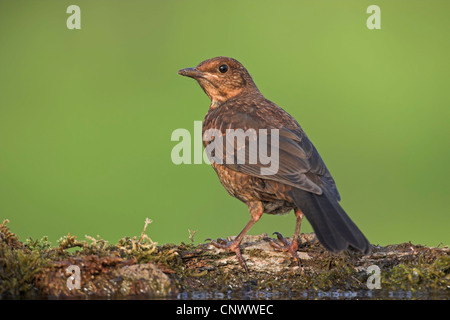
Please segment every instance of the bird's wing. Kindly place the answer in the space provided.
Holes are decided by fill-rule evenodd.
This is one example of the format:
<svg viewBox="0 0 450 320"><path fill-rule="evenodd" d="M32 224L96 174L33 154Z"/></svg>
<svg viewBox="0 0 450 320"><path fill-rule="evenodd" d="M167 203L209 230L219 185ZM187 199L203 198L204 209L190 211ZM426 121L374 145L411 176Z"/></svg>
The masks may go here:
<svg viewBox="0 0 450 320"><path fill-rule="evenodd" d="M317 194L322 194L324 189L336 199L341 200L333 179L316 149L296 121L290 115L270 101L265 100L262 108L259 103L257 108L249 104L228 104L220 107L205 118L204 132L208 129L218 129L222 135L222 152L217 153L218 148L214 148L216 158L212 160L221 159L216 156L222 154L222 164L230 169L254 176L279 182ZM239 138L230 137L231 132L242 138L239 143ZM257 137L257 148L250 143ZM259 147L266 145L266 152ZM209 141L205 141L205 148L209 145ZM265 159L260 156L268 155ZM218 141L215 136L216 147Z"/></svg>

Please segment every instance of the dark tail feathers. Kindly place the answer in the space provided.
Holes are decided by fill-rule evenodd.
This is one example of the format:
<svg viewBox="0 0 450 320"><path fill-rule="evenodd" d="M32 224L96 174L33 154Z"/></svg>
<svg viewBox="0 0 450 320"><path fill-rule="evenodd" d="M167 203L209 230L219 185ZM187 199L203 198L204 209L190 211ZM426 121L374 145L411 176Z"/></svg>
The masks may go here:
<svg viewBox="0 0 450 320"><path fill-rule="evenodd" d="M325 193L319 195L298 189L294 189L289 193L295 204L304 214L312 226L315 232L317 237L324 247L333 252L337 252L345 250L350 246L366 254L370 253L370 244L366 238L345 212L338 202Z"/></svg>

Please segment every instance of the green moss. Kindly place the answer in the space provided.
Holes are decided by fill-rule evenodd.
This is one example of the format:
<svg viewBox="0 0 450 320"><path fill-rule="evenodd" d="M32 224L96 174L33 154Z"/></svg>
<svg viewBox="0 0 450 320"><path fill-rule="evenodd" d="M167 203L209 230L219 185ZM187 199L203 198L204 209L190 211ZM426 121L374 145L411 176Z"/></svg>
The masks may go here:
<svg viewBox="0 0 450 320"><path fill-rule="evenodd" d="M42 268L46 266L49 260L42 258L39 252L34 252L24 249L15 249L1 242L0 247L0 296L19 297L29 297L37 294L38 292L33 282L35 275L41 272Z"/></svg>
<svg viewBox="0 0 450 320"><path fill-rule="evenodd" d="M25 247L32 251L38 252L47 251L51 249L51 244L47 236L44 236L40 239L33 240L31 237L25 241Z"/></svg>
<svg viewBox="0 0 450 320"><path fill-rule="evenodd" d="M381 270L382 289L407 291L446 290L450 287L450 256L447 248L430 248L409 243L374 248L372 255L365 257L353 252L334 254L329 253L317 242L307 242L302 244L300 251L311 257L302 261L303 267L299 268L287 253L285 258L277 258L277 268L252 268L250 263L250 274L246 274L234 258L234 253L223 250L209 250L207 244L193 245L192 236L189 243L157 245L146 233L146 229L151 220L147 220L140 236L124 237L116 244L111 244L99 237L85 236L85 240L79 240L74 236L69 234L60 239L57 246L52 247L47 238L43 236L40 240L27 239L23 245L9 229L6 220L0 226L0 295L18 297L50 292L66 289L67 275L62 272L68 265L82 263L85 279L92 279L87 276L91 274L95 282L91 288L104 287L107 292L115 292L114 282L118 281L116 270L122 266L151 263L168 276L178 291L185 294L206 293L218 293L225 297L235 293L237 298L242 298L242 292L277 293L277 297L291 297L302 292L328 292L338 290L356 292L369 291L366 284L369 275L365 271L369 265L378 265ZM270 252L254 247L246 250L244 245L242 250L248 259L264 263L272 257ZM145 288L149 282L139 280L136 288ZM61 281L53 285L51 281Z"/></svg>
<svg viewBox="0 0 450 320"><path fill-rule="evenodd" d="M415 264L400 264L392 268L382 279L383 286L394 288L400 288L408 290L430 290L450 288L450 256L446 255L436 259L431 263L422 263L419 258L419 263Z"/></svg>

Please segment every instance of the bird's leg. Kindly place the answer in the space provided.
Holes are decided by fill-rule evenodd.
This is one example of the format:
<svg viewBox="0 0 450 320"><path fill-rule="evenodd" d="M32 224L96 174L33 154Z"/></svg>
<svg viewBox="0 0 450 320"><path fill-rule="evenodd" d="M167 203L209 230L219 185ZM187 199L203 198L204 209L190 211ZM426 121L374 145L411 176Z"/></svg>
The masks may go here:
<svg viewBox="0 0 450 320"><path fill-rule="evenodd" d="M289 252L293 257L294 261L298 262L299 266L301 266L301 262L297 254L298 245L300 236L299 234L300 230L301 222L303 218L303 214L301 210L296 208L294 211L296 218L296 226L292 241L290 242L286 239L278 232L273 233L277 235L278 242L272 239L271 239L270 243L272 247L276 250L285 252ZM281 242L282 244L278 243Z"/></svg>
<svg viewBox="0 0 450 320"><path fill-rule="evenodd" d="M249 273L248 268L242 256L239 246L242 240L245 235L258 220L259 220L263 213L263 206L261 202L253 202L248 204L249 210L251 216L250 220L244 228L239 234L233 241L228 241L219 237L216 241L209 239L205 239L210 241L213 246L217 248L230 250L235 252L240 265L244 268L247 273Z"/></svg>

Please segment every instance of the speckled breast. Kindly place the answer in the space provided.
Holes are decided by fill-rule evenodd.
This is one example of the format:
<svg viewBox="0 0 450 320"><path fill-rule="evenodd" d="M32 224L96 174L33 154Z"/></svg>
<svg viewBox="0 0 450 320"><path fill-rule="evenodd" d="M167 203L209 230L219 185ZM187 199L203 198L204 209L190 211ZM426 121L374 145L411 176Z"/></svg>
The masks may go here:
<svg viewBox="0 0 450 320"><path fill-rule="evenodd" d="M229 194L247 204L250 202L259 201L263 204L265 213L272 214L280 214L287 213L293 209L294 205L291 201L281 200L280 195L274 192L277 188L274 188L273 184L278 184L278 183L255 177L229 169L223 165L212 162L212 166L216 172L220 181Z"/></svg>

